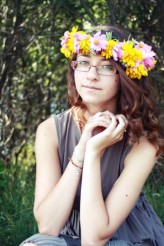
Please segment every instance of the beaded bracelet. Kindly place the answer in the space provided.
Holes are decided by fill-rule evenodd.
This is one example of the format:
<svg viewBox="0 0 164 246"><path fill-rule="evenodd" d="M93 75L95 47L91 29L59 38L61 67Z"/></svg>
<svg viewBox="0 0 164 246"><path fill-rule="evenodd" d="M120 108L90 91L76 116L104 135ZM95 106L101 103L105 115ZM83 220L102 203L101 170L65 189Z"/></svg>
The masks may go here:
<svg viewBox="0 0 164 246"><path fill-rule="evenodd" d="M72 158L68 158L72 165L74 165L77 169L76 168L76 173L78 176L81 172L82 169L84 169L73 162Z"/></svg>

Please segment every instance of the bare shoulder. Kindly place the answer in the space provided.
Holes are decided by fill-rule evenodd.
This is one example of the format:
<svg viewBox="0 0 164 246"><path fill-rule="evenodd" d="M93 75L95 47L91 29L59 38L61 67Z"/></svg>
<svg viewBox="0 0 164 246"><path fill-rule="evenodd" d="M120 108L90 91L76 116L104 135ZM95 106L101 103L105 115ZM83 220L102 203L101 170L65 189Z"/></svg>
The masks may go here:
<svg viewBox="0 0 164 246"><path fill-rule="evenodd" d="M134 145L131 151L133 153L138 152L147 154L156 155L157 151L157 147L148 141L148 139L144 137L142 137L138 140L140 141Z"/></svg>
<svg viewBox="0 0 164 246"><path fill-rule="evenodd" d="M41 123L39 125L37 129L36 136L36 142L38 138L39 139L44 139L44 140L48 139L51 143L52 145L52 143L57 144L57 132L55 122L53 117L51 117L47 119Z"/></svg>
<svg viewBox="0 0 164 246"><path fill-rule="evenodd" d="M137 165L142 165L144 162L144 166L148 165L152 169L156 161L157 157L156 155L157 151L157 147L148 141L149 140L144 137L142 137L138 140L140 141L134 145L131 150L127 156L125 161L125 165L126 165L133 162L133 163L137 162Z"/></svg>
<svg viewBox="0 0 164 246"><path fill-rule="evenodd" d="M54 119L53 117L49 117L49 118L45 120L41 123L39 125L37 129L37 131L45 131L46 129L46 131L51 133L52 131L56 131L56 129Z"/></svg>

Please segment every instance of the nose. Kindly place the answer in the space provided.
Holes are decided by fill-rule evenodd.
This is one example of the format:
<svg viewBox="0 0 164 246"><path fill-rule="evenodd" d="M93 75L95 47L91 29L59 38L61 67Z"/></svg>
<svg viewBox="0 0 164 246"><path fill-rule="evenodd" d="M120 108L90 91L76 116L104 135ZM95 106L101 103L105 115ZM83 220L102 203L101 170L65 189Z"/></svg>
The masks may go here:
<svg viewBox="0 0 164 246"><path fill-rule="evenodd" d="M90 80L96 80L94 81L98 80L99 74L97 73L96 66L94 66L92 65L89 70L87 74L87 79Z"/></svg>

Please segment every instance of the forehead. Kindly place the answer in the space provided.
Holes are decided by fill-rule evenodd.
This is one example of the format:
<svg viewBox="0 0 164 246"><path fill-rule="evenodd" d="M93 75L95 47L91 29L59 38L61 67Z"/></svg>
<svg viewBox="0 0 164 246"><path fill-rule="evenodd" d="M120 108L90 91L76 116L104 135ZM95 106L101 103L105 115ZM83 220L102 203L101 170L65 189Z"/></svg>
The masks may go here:
<svg viewBox="0 0 164 246"><path fill-rule="evenodd" d="M78 53L77 58L86 58L97 61L109 61L109 60L99 54L79 54Z"/></svg>

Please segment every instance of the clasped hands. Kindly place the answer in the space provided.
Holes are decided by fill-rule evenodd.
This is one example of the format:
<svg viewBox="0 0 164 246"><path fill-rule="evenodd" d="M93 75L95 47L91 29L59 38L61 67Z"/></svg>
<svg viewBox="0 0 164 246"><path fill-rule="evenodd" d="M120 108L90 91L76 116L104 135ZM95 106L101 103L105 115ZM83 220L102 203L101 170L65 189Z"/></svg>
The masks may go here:
<svg viewBox="0 0 164 246"><path fill-rule="evenodd" d="M99 152L103 151L105 148L110 146L123 139L124 134L128 125L128 121L124 115L120 114L115 115L109 111L105 111L103 112L99 112L89 118L85 126L82 134L81 139L84 144L85 141L86 146Z"/></svg>

